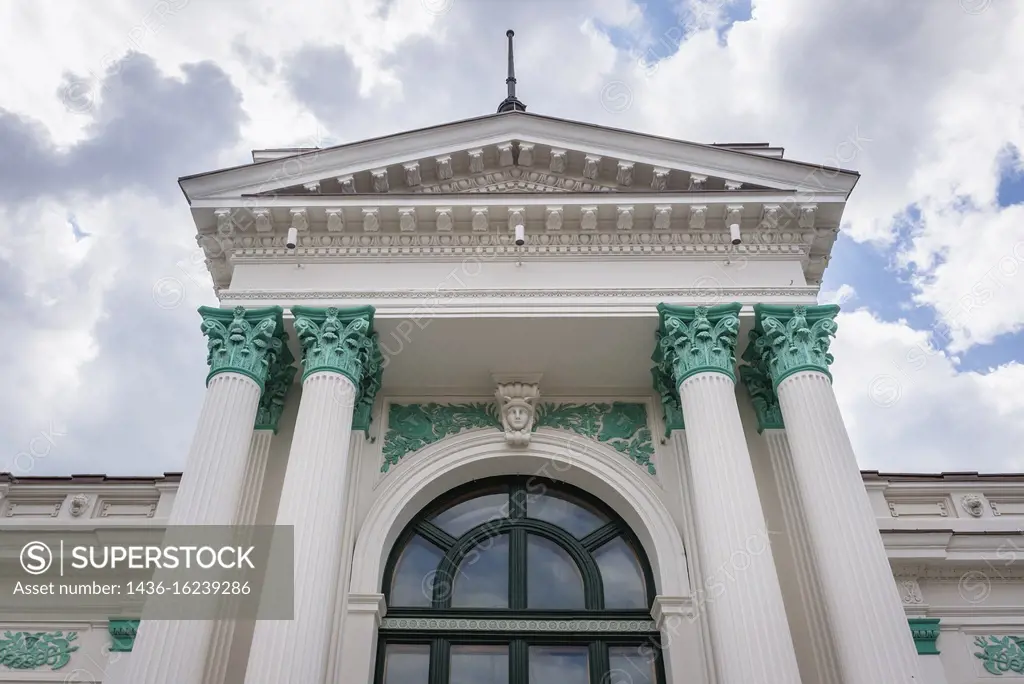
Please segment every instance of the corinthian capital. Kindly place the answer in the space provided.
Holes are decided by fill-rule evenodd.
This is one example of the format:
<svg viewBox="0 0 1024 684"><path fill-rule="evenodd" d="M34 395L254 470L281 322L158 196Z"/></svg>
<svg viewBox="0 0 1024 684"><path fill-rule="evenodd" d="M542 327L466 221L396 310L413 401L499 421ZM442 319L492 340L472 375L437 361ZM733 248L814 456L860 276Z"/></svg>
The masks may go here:
<svg viewBox="0 0 1024 684"><path fill-rule="evenodd" d="M767 429L784 429L780 404L771 380L761 365L757 365L745 365L740 367L740 377L750 396L758 422L758 432L762 432Z"/></svg>
<svg viewBox="0 0 1024 684"><path fill-rule="evenodd" d="M207 377L207 384L214 375L224 372L235 372L252 378L263 389L270 367L284 346L281 337L283 333L282 309L278 307L247 309L238 306L231 310L204 306L198 309L202 317L201 330L208 340L208 354L207 361L210 371Z"/></svg>
<svg viewBox="0 0 1024 684"><path fill-rule="evenodd" d="M830 343L838 328L834 320L840 309L835 305L803 306L754 305L755 325L750 334L750 341L745 358L757 358L776 388L788 376L804 370L818 371L832 379L828 368L834 360L829 351Z"/></svg>
<svg viewBox="0 0 1024 684"><path fill-rule="evenodd" d="M326 371L342 374L349 378L357 389L354 408L353 429L368 429L373 401L382 382L383 360L379 348L377 336L372 330L374 308L368 307L342 308L292 307L295 318L295 330L303 352L304 379L314 372Z"/></svg>
<svg viewBox="0 0 1024 684"><path fill-rule="evenodd" d="M677 388L689 376L704 372L716 372L725 374L735 381L735 347L738 335L740 303L734 303L707 307L684 307L662 304L658 305L660 321L655 352L652 358L662 373L671 379Z"/></svg>
<svg viewBox="0 0 1024 684"><path fill-rule="evenodd" d="M278 428L278 424L283 411L288 392L293 382L297 370L293 363L294 359L287 345L287 334L281 334L282 349L272 362L268 374L267 381L259 402L255 424L255 429L272 430L276 433Z"/></svg>

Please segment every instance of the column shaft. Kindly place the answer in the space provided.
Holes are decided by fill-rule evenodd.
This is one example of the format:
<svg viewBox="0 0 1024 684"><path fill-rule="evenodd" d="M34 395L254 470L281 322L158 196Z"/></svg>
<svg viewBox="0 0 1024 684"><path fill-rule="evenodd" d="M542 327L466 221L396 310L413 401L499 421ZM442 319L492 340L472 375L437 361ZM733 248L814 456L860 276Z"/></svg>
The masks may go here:
<svg viewBox="0 0 1024 684"><path fill-rule="evenodd" d="M800 596L799 609L805 612L808 625L808 646L813 655L815 671L814 681L820 684L842 684L826 610L820 579L814 563L813 551L802 503L797 488L790 447L784 430L770 429L764 431L776 486L779 493L784 522L792 553Z"/></svg>
<svg viewBox="0 0 1024 684"><path fill-rule="evenodd" d="M800 678L778 578L769 543L768 534L735 397L733 380L721 372L701 372L684 379L679 388L689 455L698 538L705 588L699 608L708 610L717 675L721 684L799 684Z"/></svg>
<svg viewBox="0 0 1024 684"><path fill-rule="evenodd" d="M254 525L273 433L271 429L256 429L252 433L243 484L235 519L235 524L245 526ZM213 629L203 682L205 684L221 684L226 681L228 660L237 623L237 619L224 619L216 622Z"/></svg>
<svg viewBox="0 0 1024 684"><path fill-rule="evenodd" d="M231 372L221 372L210 379L198 423L169 520L169 526L194 525L232 525L241 496L249 447L261 389L251 377ZM213 629L212 621L162 621L142 620L134 645L130 666L123 684L201 684L208 645Z"/></svg>
<svg viewBox="0 0 1024 684"><path fill-rule="evenodd" d="M798 371L783 379L777 390L791 448L796 481L805 512L845 684L907 684L924 682L918 669L917 654L878 529L846 429L828 377L820 371Z"/></svg>
<svg viewBox="0 0 1024 684"><path fill-rule="evenodd" d="M342 374L327 371L312 373L305 379L278 512L277 525L294 525L295 563L294 619L289 621L261 621L256 624L245 680L246 684L280 684L284 682L319 684L324 681L329 645L331 639L341 557L340 541L344 523L346 480L349 474L348 453L356 390L351 380Z"/></svg>

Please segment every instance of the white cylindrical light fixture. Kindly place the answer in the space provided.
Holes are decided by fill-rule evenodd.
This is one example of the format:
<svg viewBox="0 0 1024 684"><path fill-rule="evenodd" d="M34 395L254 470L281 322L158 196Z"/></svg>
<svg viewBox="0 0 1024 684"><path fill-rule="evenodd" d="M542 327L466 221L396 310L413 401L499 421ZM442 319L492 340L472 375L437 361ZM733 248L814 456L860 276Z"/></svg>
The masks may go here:
<svg viewBox="0 0 1024 684"><path fill-rule="evenodd" d="M525 226L521 223L517 223L514 228L515 232L515 244L519 246L523 245L525 242Z"/></svg>
<svg viewBox="0 0 1024 684"><path fill-rule="evenodd" d="M286 247L289 249L294 249L297 244L297 228L291 226L288 231L286 243Z"/></svg>
<svg viewBox="0 0 1024 684"><path fill-rule="evenodd" d="M729 225L730 231L731 241L733 245L738 245L741 243L740 228L739 223L733 223Z"/></svg>

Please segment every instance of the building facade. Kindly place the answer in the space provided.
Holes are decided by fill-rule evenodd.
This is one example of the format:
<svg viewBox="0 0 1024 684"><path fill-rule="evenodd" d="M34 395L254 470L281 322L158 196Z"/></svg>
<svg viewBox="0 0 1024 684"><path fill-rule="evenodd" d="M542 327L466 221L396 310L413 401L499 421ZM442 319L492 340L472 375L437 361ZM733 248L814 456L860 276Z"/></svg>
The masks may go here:
<svg viewBox="0 0 1024 684"><path fill-rule="evenodd" d="M696 144L535 115L506 104L494 115L332 148L254 151L252 164L180 179L222 307L201 309L197 321L208 346L207 392L183 475L153 479L9 478L0 483L0 506L8 523L102 530L121 525L294 525L295 617L287 622L142 621L120 603L106 620L10 613L0 621L0 682L60 681L177 684L707 683L954 684L1024 677L1024 578L1015 563L1024 478L967 474L925 476L860 473L831 385L829 348L838 307L817 304L818 290L857 174L784 159L783 150L766 144Z"/></svg>

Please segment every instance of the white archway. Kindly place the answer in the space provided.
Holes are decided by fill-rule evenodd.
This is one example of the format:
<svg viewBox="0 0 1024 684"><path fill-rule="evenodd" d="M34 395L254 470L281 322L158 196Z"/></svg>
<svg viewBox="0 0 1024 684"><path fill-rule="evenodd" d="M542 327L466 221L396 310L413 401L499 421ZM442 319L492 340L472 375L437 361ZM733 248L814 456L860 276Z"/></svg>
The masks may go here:
<svg viewBox="0 0 1024 684"><path fill-rule="evenodd" d="M637 536L651 564L658 595L688 598L691 592L681 533L653 487L649 475L642 473L621 454L610 447L574 434L548 429L542 429L533 434L528 448L512 448L507 445L503 433L495 431L471 431L437 442L404 459L385 479L383 489L371 507L358 534L353 555L350 596L380 595L384 566L397 537L418 512L438 496L464 483L497 475L533 475L560 480L580 488L599 498L617 512Z"/></svg>

